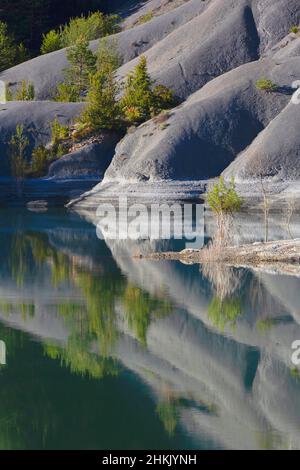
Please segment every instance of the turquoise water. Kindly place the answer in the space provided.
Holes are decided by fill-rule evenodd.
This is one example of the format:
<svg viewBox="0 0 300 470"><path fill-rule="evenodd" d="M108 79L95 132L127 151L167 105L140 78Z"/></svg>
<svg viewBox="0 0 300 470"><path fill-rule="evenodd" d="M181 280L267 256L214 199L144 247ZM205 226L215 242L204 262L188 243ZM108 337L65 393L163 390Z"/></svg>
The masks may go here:
<svg viewBox="0 0 300 470"><path fill-rule="evenodd" d="M196 265L135 259L132 255L143 250L150 251L159 247L149 242L118 242L98 240L94 225L77 215L60 210L50 210L43 213L31 212L25 209L1 209L0 217L0 358L3 363L0 367L0 449L208 449L239 448L243 449L300 448L300 373L292 361L292 342L300 338L299 278L278 274L214 266L204 269Z"/></svg>

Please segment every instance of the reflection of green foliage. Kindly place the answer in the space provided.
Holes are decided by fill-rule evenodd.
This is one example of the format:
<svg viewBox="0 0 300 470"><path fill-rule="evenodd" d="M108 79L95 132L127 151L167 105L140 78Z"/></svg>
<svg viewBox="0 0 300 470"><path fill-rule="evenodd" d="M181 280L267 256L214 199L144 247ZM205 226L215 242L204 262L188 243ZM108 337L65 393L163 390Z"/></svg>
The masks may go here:
<svg viewBox="0 0 300 470"><path fill-rule="evenodd" d="M177 405L178 405L177 400L170 400L158 403L157 408L156 410L159 417L163 424L165 429L169 435L173 435L175 431L177 424L178 420L178 416Z"/></svg>
<svg viewBox="0 0 300 470"><path fill-rule="evenodd" d="M270 318L266 318L266 319L259 320L256 324L257 328L261 334L265 334L268 330L272 328L276 322L275 319Z"/></svg>
<svg viewBox="0 0 300 470"><path fill-rule="evenodd" d="M280 447L286 447L288 443L285 443L280 435L270 431L262 433L258 433L258 440L259 448L262 450L274 450L279 448Z"/></svg>
<svg viewBox="0 0 300 470"><path fill-rule="evenodd" d="M72 270L71 265L67 257L64 253L53 252L53 254L51 258L52 266L51 265L52 271L52 285L55 287L65 282L68 282L71 278L71 274Z"/></svg>
<svg viewBox="0 0 300 470"><path fill-rule="evenodd" d="M88 352L88 345L79 338L74 336L69 338L67 345L63 347L50 343L45 345L44 350L48 357L55 360L60 360L61 365L69 367L71 372L78 375L85 376L96 379L100 379L108 375L112 376L117 375L118 371L116 361L110 358L104 358Z"/></svg>
<svg viewBox="0 0 300 470"><path fill-rule="evenodd" d="M171 303L167 300L163 300L158 298L154 298L147 293L137 287L133 286L129 284L126 289L124 295L124 306L127 317L128 325L133 331L139 341L145 346L147 342L146 337L148 328L151 321L151 314L155 317L160 317L169 314L171 310Z"/></svg>
<svg viewBox="0 0 300 470"><path fill-rule="evenodd" d="M77 285L80 286L85 298L87 317L85 320L87 323L87 333L97 340L102 355L107 355L111 349L117 338L117 334L115 312L115 300L121 293L123 286L119 279L115 279L110 276L99 276L81 271L77 273L76 278Z"/></svg>
<svg viewBox="0 0 300 470"><path fill-rule="evenodd" d="M11 314L15 312L21 313L23 320L26 320L27 317L34 317L35 311L35 305L33 304L21 303L8 302L4 302L0 301L0 308L5 316L7 317Z"/></svg>
<svg viewBox="0 0 300 470"><path fill-rule="evenodd" d="M217 297L214 297L209 306L208 311L208 316L213 325L222 331L229 323L229 326L234 327L237 319L241 314L242 307L240 299L226 299L222 300Z"/></svg>
<svg viewBox="0 0 300 470"><path fill-rule="evenodd" d="M291 376L296 379L299 380L300 378L300 373L299 369L298 369L295 367L291 369L290 372Z"/></svg>
<svg viewBox="0 0 300 470"><path fill-rule="evenodd" d="M28 270L28 247L26 238L21 234L16 234L12 240L10 261L13 279L17 282L18 287L22 287L24 280L26 274Z"/></svg>

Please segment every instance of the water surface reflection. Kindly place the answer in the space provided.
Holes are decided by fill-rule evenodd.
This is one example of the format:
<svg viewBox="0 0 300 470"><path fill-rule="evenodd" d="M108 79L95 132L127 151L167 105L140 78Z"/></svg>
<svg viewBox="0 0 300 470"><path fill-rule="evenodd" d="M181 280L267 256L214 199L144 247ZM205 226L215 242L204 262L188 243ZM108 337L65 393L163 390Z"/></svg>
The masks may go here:
<svg viewBox="0 0 300 470"><path fill-rule="evenodd" d="M7 363L0 368L2 401L0 421L0 448L88 448L104 449L125 448L300 448L300 375L291 362L291 343L300 336L299 278L218 266L199 267L166 261L162 262L134 259L131 255L137 251L154 249L151 243L100 241L96 236L95 227L77 215L54 210L41 214L20 210L1 211L0 222L0 339L6 343Z"/></svg>

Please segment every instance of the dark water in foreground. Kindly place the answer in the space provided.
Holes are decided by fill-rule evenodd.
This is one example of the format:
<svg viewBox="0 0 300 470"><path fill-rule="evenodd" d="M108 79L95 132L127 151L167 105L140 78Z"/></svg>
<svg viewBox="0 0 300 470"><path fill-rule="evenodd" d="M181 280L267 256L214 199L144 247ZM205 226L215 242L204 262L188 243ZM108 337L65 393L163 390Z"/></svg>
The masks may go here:
<svg viewBox="0 0 300 470"><path fill-rule="evenodd" d="M0 211L0 359L7 364L0 365L0 449L177 449L252 448L257 449L300 448L300 373L292 362L292 342L300 338L300 279L272 273L260 273L217 266L206 269L172 262L155 262L133 259L132 254L141 249L156 249L145 242L141 245L134 242L105 242L97 239L94 226L78 216L60 211L41 213L10 209Z"/></svg>

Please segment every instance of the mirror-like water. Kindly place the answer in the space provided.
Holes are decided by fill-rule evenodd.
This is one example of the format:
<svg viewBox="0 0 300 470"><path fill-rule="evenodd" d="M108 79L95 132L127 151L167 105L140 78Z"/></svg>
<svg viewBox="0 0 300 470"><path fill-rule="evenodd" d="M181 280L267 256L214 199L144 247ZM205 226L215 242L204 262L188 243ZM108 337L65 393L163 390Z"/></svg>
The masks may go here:
<svg viewBox="0 0 300 470"><path fill-rule="evenodd" d="M0 449L209 449L222 448L247 449L300 448L300 374L291 359L293 341L300 339L300 278L283 275L217 266L206 268L165 261L161 262L135 259L131 255L142 248L137 242L106 242L97 238L94 226L77 215L53 210L43 213L9 209L0 211L0 394ZM143 248L151 250L153 246L143 241Z"/></svg>

